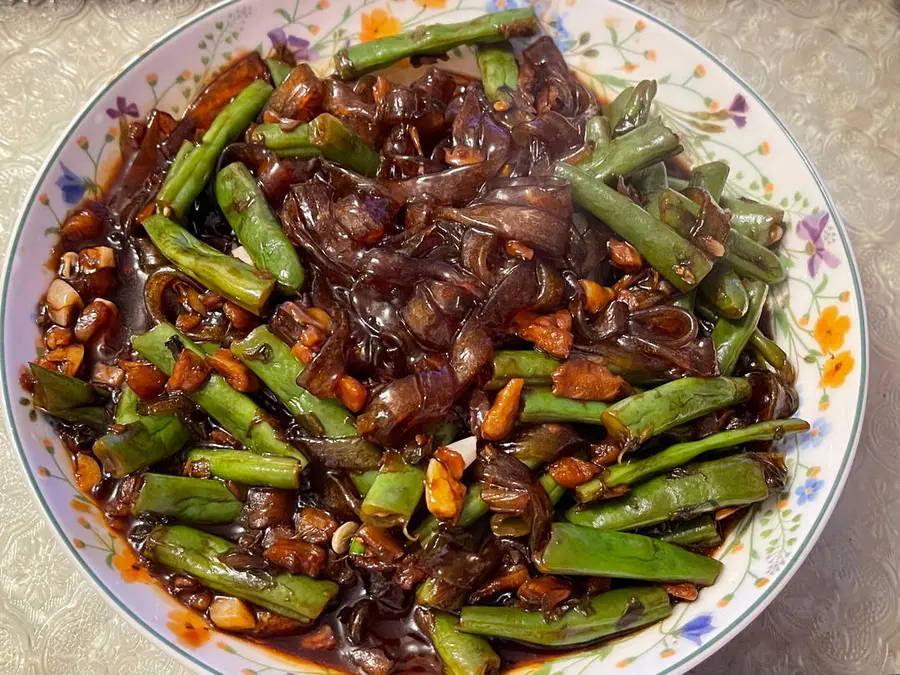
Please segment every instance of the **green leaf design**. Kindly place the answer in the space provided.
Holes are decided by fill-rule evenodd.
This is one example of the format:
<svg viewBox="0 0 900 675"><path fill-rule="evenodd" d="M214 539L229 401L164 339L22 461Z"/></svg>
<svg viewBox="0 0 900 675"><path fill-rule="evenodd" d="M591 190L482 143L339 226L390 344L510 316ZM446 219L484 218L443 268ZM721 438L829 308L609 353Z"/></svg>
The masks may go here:
<svg viewBox="0 0 900 675"><path fill-rule="evenodd" d="M591 48L584 51L583 54L586 58L594 58L598 56L599 55L599 51L595 48Z"/></svg>
<svg viewBox="0 0 900 675"><path fill-rule="evenodd" d="M825 273L822 280L813 292L813 296L818 296L825 288L828 282L828 277Z"/></svg>
<svg viewBox="0 0 900 675"><path fill-rule="evenodd" d="M788 517L792 512L792 510L788 508L785 508L782 513L783 517Z"/></svg>
<svg viewBox="0 0 900 675"><path fill-rule="evenodd" d="M608 25L608 32L609 30L612 45L618 45L618 38L617 33L614 27Z"/></svg>
<svg viewBox="0 0 900 675"><path fill-rule="evenodd" d="M344 21L348 18L349 18L351 12L349 4L345 7L345 10L343 14L342 21Z"/></svg>
<svg viewBox="0 0 900 675"><path fill-rule="evenodd" d="M774 529L770 528L761 532L761 536L766 539L770 537L772 534L773 530Z"/></svg>
<svg viewBox="0 0 900 675"><path fill-rule="evenodd" d="M283 8L274 9L274 13L282 17L287 23L291 23L293 20L292 16Z"/></svg>
<svg viewBox="0 0 900 675"><path fill-rule="evenodd" d="M586 31L580 34L578 40L578 45L582 46L588 43L590 39L590 33Z"/></svg>
<svg viewBox="0 0 900 675"><path fill-rule="evenodd" d="M224 23L220 21L221 22L216 22L215 26L217 30L222 30L224 26Z"/></svg>
<svg viewBox="0 0 900 675"><path fill-rule="evenodd" d="M665 84L669 82L671 78L671 74L667 74L657 80L658 84Z"/></svg>

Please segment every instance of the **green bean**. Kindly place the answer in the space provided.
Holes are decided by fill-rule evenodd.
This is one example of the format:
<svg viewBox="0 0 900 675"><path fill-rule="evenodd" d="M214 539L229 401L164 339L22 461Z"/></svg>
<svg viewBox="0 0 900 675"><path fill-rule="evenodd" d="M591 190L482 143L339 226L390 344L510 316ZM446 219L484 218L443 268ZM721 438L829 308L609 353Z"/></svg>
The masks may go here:
<svg viewBox="0 0 900 675"><path fill-rule="evenodd" d="M746 505L764 500L769 493L766 471L769 465L754 455L745 454L732 456L683 467L671 475L661 475L634 486L625 496L570 508L565 515L566 519L574 524L608 530L629 530L647 527L671 520L684 520L725 507Z"/></svg>
<svg viewBox="0 0 900 675"><path fill-rule="evenodd" d="M324 156L331 161L350 168L359 173L366 176L375 176L379 162L379 153L370 146L354 131L337 117L324 112L309 123L309 140Z"/></svg>
<svg viewBox="0 0 900 675"><path fill-rule="evenodd" d="M809 423L799 419L782 419L756 423L743 428L725 431L710 435L699 440L676 444L647 457L613 465L603 474L575 488L576 499L580 502L588 502L600 497L605 488L634 484L652 476L669 471L688 463L698 456L708 452L737 446L754 441L779 440L785 435L799 433L809 429Z"/></svg>
<svg viewBox="0 0 900 675"><path fill-rule="evenodd" d="M311 143L309 136L309 125L304 123L288 131L283 130L281 123L268 123L256 126L250 134L250 142L264 145L274 152L278 157L299 158L321 156L321 150Z"/></svg>
<svg viewBox="0 0 900 675"><path fill-rule="evenodd" d="M148 513L172 517L181 521L196 523L227 523L236 519L241 513L243 505L221 481L162 474L147 473L143 477L143 483L131 509L134 516Z"/></svg>
<svg viewBox="0 0 900 675"><path fill-rule="evenodd" d="M715 309L718 314L725 318L735 320L744 316L749 305L749 297L740 277L723 261L715 265L711 271L699 286L700 293Z"/></svg>
<svg viewBox="0 0 900 675"><path fill-rule="evenodd" d="M425 472L421 467L408 464L401 460L395 463L385 464L366 494L360 509L360 516L364 523L380 527L406 526L424 494L424 485Z"/></svg>
<svg viewBox="0 0 900 675"><path fill-rule="evenodd" d="M282 83L289 75L292 69L290 65L276 58L266 58L265 63L268 68L273 81L276 87Z"/></svg>
<svg viewBox="0 0 900 675"><path fill-rule="evenodd" d="M240 442L254 452L290 456L296 458L305 466L307 460L302 453L283 440L281 432L268 421L269 417L251 398L233 389L218 373L212 373L203 385L186 395ZM146 334L132 336L132 347L167 375L171 375L175 361L167 344L173 337L177 337L183 346L199 354L203 353L199 347L178 330L166 323L160 323Z"/></svg>
<svg viewBox="0 0 900 675"><path fill-rule="evenodd" d="M526 37L534 34L539 25L532 8L524 8L490 13L468 21L457 23L420 26L410 32L351 45L338 52L335 58L336 69L340 78L346 80L355 79L364 74L385 67L404 58L423 55L442 55L461 45L501 42L513 37Z"/></svg>
<svg viewBox="0 0 900 675"><path fill-rule="evenodd" d="M184 153L171 167L157 195L157 203L164 214L173 213L176 218L182 218L211 177L219 157L226 146L236 140L253 121L261 110L273 91L272 86L262 80L255 80L237 95L217 116L198 144Z"/></svg>
<svg viewBox="0 0 900 675"><path fill-rule="evenodd" d="M508 92L517 90L519 73L516 59L511 46L508 42L480 45L477 50L477 60L482 76L482 81L486 95L493 102L500 101L509 102L511 98Z"/></svg>
<svg viewBox="0 0 900 675"><path fill-rule="evenodd" d="M691 291L680 295L671 300L670 305L682 308L688 311L693 312L695 306L696 296L696 290Z"/></svg>
<svg viewBox="0 0 900 675"><path fill-rule="evenodd" d="M715 520L709 515L703 515L697 518L682 522L675 522L662 525L642 531L640 533L668 543L694 549L707 549L719 546L723 540Z"/></svg>
<svg viewBox="0 0 900 675"><path fill-rule="evenodd" d="M651 581L686 582L708 585L714 583L722 567L718 560L686 551L676 546L643 535L584 527L570 523L552 523L550 541L543 549L534 553L534 563L541 572L549 574L564 574L594 576Z"/></svg>
<svg viewBox="0 0 900 675"><path fill-rule="evenodd" d="M186 470L194 464L200 465L213 476L226 480L231 480L245 485L289 489L299 489L302 467L299 461L291 457L275 455L261 455L241 450L202 448L198 448L186 453Z"/></svg>
<svg viewBox="0 0 900 675"><path fill-rule="evenodd" d="M496 675L500 670L500 658L487 640L473 635L460 632L456 627L457 619L451 614L439 611L432 611L432 619L433 625L429 633L429 637L442 661L446 675Z"/></svg>
<svg viewBox="0 0 900 675"><path fill-rule="evenodd" d="M104 470L114 477L121 478L128 474L144 469L157 462L172 456L181 449L190 437L189 428L174 414L152 415L142 416L137 413L137 396L126 384L122 390L115 417L116 424L126 426L123 430L107 434L95 441L92 450L103 466Z"/></svg>
<svg viewBox="0 0 900 675"><path fill-rule="evenodd" d="M692 170L690 178L688 182L688 187L694 187L706 190L716 203L720 200L730 171L728 164L721 161L714 161L708 163L696 166Z"/></svg>
<svg viewBox="0 0 900 675"><path fill-rule="evenodd" d="M725 196L721 201L723 206L731 211L731 225L734 230L763 246L768 246L780 240L784 230L783 224L784 214L783 210L755 201L742 198L736 199Z"/></svg>
<svg viewBox="0 0 900 675"><path fill-rule="evenodd" d="M162 215L153 215L142 222L144 227L153 242L163 255L175 264L177 268L213 292L235 303L257 315L261 315L275 286L275 279L267 272L262 272L232 256L224 254L196 238L184 228Z"/></svg>
<svg viewBox="0 0 900 675"><path fill-rule="evenodd" d="M674 427L711 412L737 404L749 398L751 394L751 384L745 379L724 377L710 378L686 377L634 395L610 406L602 415L602 421L610 435L627 449Z"/></svg>
<svg viewBox="0 0 900 675"><path fill-rule="evenodd" d="M334 582L316 580L303 576L284 573L278 574L232 567L225 562L227 554L239 548L227 540L184 526L156 526L150 533L143 552L146 557L176 571L191 575L213 590L251 602L279 614L307 624L316 620L331 599L337 595L339 588Z"/></svg>
<svg viewBox="0 0 900 675"><path fill-rule="evenodd" d="M33 405L50 415L70 422L84 422L100 425L107 423L102 399L98 389L80 379L31 363L29 367L34 382Z"/></svg>
<svg viewBox="0 0 900 675"><path fill-rule="evenodd" d="M736 229L731 229L727 237L725 259L738 274L760 280L770 285L777 285L787 278L786 270L776 254L753 240L741 234Z"/></svg>
<svg viewBox="0 0 900 675"><path fill-rule="evenodd" d="M571 183L575 200L603 221L615 232L633 245L656 271L683 292L689 291L702 281L711 268L711 264L702 252L675 232L663 225L631 200L580 170L563 163L559 163L555 165L555 174ZM649 124L639 128L638 132L650 126Z"/></svg>
<svg viewBox="0 0 900 675"><path fill-rule="evenodd" d="M657 195L668 188L668 177L665 163L661 161L647 167L631 174L631 186L642 194L647 196L652 200L654 195Z"/></svg>
<svg viewBox="0 0 900 675"><path fill-rule="evenodd" d="M770 366L787 382L794 382L796 377L794 368L788 356L775 342L764 335L758 327L752 332L748 344L748 348L752 349L758 356Z"/></svg>
<svg viewBox="0 0 900 675"><path fill-rule="evenodd" d="M711 337L715 346L720 373L724 375L730 375L736 366L738 358L743 351L757 327L763 310L768 293L768 287L761 281L753 280L746 285L749 299L749 309L742 318L733 321L725 318L719 319L712 332Z"/></svg>
<svg viewBox="0 0 900 675"><path fill-rule="evenodd" d="M602 424L602 414L609 408L609 404L598 401L584 401L555 396L550 389L542 388L526 389L521 396L522 406L518 420L529 423L564 422L576 422L590 424Z"/></svg>
<svg viewBox="0 0 900 675"><path fill-rule="evenodd" d="M534 350L499 350L494 353L493 362L493 377L485 386L486 389L500 389L512 378L520 378L525 380L526 385L548 385L552 383L551 374L562 365L561 361Z"/></svg>
<svg viewBox="0 0 900 675"><path fill-rule="evenodd" d="M256 180L244 164L236 162L223 168L216 176L215 185L216 200L238 239L247 251L257 268L268 271L275 279L281 291L286 294L294 294L302 288L305 278L305 272L296 249L285 234L279 221L269 206Z"/></svg>
<svg viewBox="0 0 900 675"><path fill-rule="evenodd" d="M309 432L319 436L336 437L351 437L357 435L352 414L336 400L319 398L310 393L295 382L305 367L291 352L289 347L263 325L252 331L246 338L232 343L231 350L235 357L248 366L276 396Z"/></svg>
<svg viewBox="0 0 900 675"><path fill-rule="evenodd" d="M512 607L471 606L462 608L458 630L469 633L508 639L550 647L568 646L588 643L662 620L672 612L667 593L663 588L650 586L618 589L597 595L590 599L588 612L583 612L573 609L568 610L560 618L547 622L541 613Z"/></svg>
<svg viewBox="0 0 900 675"><path fill-rule="evenodd" d="M676 155L682 151L678 137L657 118L646 123L623 135L616 138L606 146L595 147L594 151L589 159L579 164L578 168L601 182L612 183L620 176L625 176Z"/></svg>
<svg viewBox="0 0 900 675"><path fill-rule="evenodd" d="M621 136L647 123L650 115L652 102L657 92L657 82L653 80L642 80L636 85L625 89L611 102L603 106L603 113L609 120L614 136Z"/></svg>

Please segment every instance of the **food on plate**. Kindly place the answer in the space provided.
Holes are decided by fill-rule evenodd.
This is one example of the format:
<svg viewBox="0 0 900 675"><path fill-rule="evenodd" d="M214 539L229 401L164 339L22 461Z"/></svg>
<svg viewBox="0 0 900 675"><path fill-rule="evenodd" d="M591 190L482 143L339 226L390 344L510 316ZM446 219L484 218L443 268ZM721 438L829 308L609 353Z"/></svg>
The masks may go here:
<svg viewBox="0 0 900 675"><path fill-rule="evenodd" d="M731 193L726 163L688 166L677 135L653 111L657 83L645 80L602 103L575 75L529 9L516 9L349 46L336 54L333 75L321 76L286 49L245 55L220 72L177 119L158 109L127 128L121 165L101 200L82 203L63 222L57 275L40 301L38 320L45 347L23 377L37 408L49 415L76 465L98 468L88 492L165 590L218 627L320 663L373 675L408 672L488 673L550 649L580 647L654 623L716 581L723 565L711 554L748 507L783 489L787 471L776 441L810 427L792 416L799 406L791 362L770 336L767 303L786 273L777 255L784 213ZM481 79L441 68L442 55L461 46L473 48ZM400 83L390 66L408 57L419 69Z"/></svg>

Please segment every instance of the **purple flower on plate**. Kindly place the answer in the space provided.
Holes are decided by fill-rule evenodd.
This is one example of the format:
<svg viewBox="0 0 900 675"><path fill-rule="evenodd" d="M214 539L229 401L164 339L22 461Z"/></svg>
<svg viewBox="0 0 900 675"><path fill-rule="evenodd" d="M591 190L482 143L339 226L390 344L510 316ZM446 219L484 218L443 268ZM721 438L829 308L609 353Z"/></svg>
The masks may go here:
<svg viewBox="0 0 900 675"><path fill-rule="evenodd" d="M682 637L698 645L701 645L703 636L715 629L712 623L711 613L705 613L696 617L676 630L677 634Z"/></svg>
<svg viewBox="0 0 900 675"><path fill-rule="evenodd" d="M84 195L87 186L85 180L78 176L67 167L64 163L60 162L60 166L62 172L55 184L61 189L64 202L73 205L78 203Z"/></svg>
<svg viewBox="0 0 900 675"><path fill-rule="evenodd" d="M748 106L745 97L739 93L733 99L728 109L729 115L735 123L738 128L743 128L746 123L746 115L748 110Z"/></svg>
<svg viewBox="0 0 900 675"><path fill-rule="evenodd" d="M797 227L797 232L800 237L809 241L806 250L810 255L807 266L810 277L815 277L822 263L831 268L836 268L839 264L839 260L833 254L826 250L823 238L823 233L828 223L829 215L827 211L809 215L801 220Z"/></svg>
<svg viewBox="0 0 900 675"><path fill-rule="evenodd" d="M125 97L120 96L116 98L116 108L109 108L105 111L110 118L115 119L125 116L129 116L135 118L139 117L139 111L137 105L133 102L129 103Z"/></svg>
<svg viewBox="0 0 900 675"><path fill-rule="evenodd" d="M813 478L807 478L804 484L799 487L794 491L797 496L797 504L801 505L814 500L817 493L824 485L824 480Z"/></svg>
<svg viewBox="0 0 900 675"><path fill-rule="evenodd" d="M278 28L270 31L267 34L271 41L274 48L285 47L292 53L298 61L306 61L315 60L317 57L316 51L310 49L310 42L306 40L293 35L288 35L283 28Z"/></svg>

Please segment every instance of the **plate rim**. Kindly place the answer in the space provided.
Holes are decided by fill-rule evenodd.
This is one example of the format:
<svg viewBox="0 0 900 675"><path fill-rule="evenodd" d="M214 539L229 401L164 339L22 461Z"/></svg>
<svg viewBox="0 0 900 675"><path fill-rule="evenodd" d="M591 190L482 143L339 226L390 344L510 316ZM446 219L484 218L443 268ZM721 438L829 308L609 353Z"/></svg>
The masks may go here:
<svg viewBox="0 0 900 675"><path fill-rule="evenodd" d="M846 254L857 299L861 349L860 356L860 384L853 426L835 481L811 529L779 575L753 603L709 641L663 670L656 671L656 675L678 675L703 662L731 641L768 607L803 564L816 544L829 520L845 487L859 444L868 395L870 345L864 291L857 262L845 224L824 181L803 148L776 112L741 75L698 41L663 19L625 0L606 0L611 3L636 13L694 47L719 67L765 110L788 140L812 177L832 218ZM111 78L96 90L61 134L47 156L27 193L10 237L0 277L2 288L0 292L0 364L6 365L6 344L3 339L12 259L41 186L76 128L111 89L138 64L183 31L224 8L247 0L223 0L178 24L135 55ZM11 414L12 404L4 366L0 371L3 400L3 417L14 443L19 462L44 516L78 568L91 584L131 625L168 655L198 673L218 673L146 623L119 600L77 553L45 500L29 467L22 442Z"/></svg>

